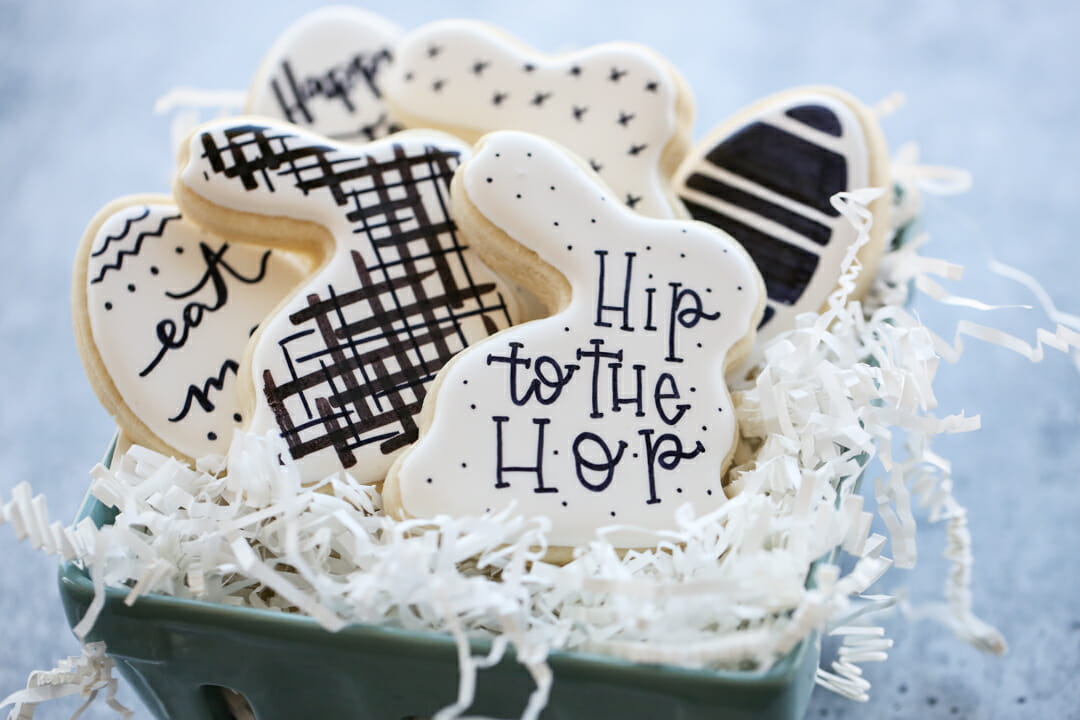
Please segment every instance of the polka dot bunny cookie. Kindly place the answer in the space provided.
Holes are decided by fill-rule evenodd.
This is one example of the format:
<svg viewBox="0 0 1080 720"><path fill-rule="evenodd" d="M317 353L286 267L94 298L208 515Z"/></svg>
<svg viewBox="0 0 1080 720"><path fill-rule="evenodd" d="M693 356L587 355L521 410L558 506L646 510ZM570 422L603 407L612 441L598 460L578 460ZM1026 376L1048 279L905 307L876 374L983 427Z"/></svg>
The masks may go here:
<svg viewBox="0 0 1080 720"><path fill-rule="evenodd" d="M396 516L477 515L500 510L515 502L518 511L551 518L550 542L563 550L589 542L598 527L614 524L635 526L609 536L618 548L654 546L654 531L675 528L675 511L686 502L702 513L723 502L722 478L736 443L736 422L722 373L748 351L763 310L764 293L761 278L747 253L724 233L700 222L646 218L629 210L581 162L545 138L507 130L488 135L453 180L454 215L492 266L526 282L557 309L551 316L505 330L462 353L442 371L423 411L420 441L393 466L383 490L386 508Z"/></svg>
<svg viewBox="0 0 1080 720"><path fill-rule="evenodd" d="M401 133L364 145L339 144L284 124L268 124L256 118L235 118L213 122L196 131L182 150L175 195L184 212L225 237L292 249L316 257L320 268L290 295L254 336L240 374L246 428L259 433L276 432L285 440L304 481L316 481L344 467L361 483L381 482L394 457L418 437L415 416L436 373L458 350L514 323L517 311L493 274L467 247L449 213L449 185L456 166L470 155L470 148L451 136L431 131Z"/></svg>
<svg viewBox="0 0 1080 720"><path fill-rule="evenodd" d="M835 193L868 187L890 188L887 147L875 115L852 97L832 88L805 88L781 93L751 106L720 126L691 153L676 174L676 187L692 217L725 230L746 247L764 277L768 299L763 325L759 330L759 342L792 328L799 313L821 311L839 280L843 258L858 236L854 227L831 206L830 199ZM888 233L890 207L887 194L870 205L873 216L870 242L859 250L858 258L863 266L852 297L861 298L871 282Z"/></svg>
<svg viewBox="0 0 1080 720"><path fill-rule="evenodd" d="M402 32L394 24L372 13L355 8L332 6L309 13L290 26L275 42L260 65L249 91L246 109L250 113L287 121L335 139L364 142L377 139L400 129L392 120L384 102L381 88L392 57L392 47Z"/></svg>
<svg viewBox="0 0 1080 720"><path fill-rule="evenodd" d="M646 47L624 43L610 43L551 58L525 46L493 26L470 20L449 20L430 23L406 35L397 46L395 62L385 81L386 99L396 117L410 127L438 127L473 142L486 132L502 129L522 130L550 137L584 158L614 190L618 199L644 215L668 218L686 215L669 185L669 178L688 149L694 106L689 88L666 60Z"/></svg>
<svg viewBox="0 0 1080 720"><path fill-rule="evenodd" d="M77 252L72 296L77 345L95 391L129 440L188 459L227 452L235 424L243 419L236 392L236 374L246 343L258 324L302 279L302 269L283 254L257 247L229 244L186 221L169 196L126 197L107 206L91 222Z"/></svg>

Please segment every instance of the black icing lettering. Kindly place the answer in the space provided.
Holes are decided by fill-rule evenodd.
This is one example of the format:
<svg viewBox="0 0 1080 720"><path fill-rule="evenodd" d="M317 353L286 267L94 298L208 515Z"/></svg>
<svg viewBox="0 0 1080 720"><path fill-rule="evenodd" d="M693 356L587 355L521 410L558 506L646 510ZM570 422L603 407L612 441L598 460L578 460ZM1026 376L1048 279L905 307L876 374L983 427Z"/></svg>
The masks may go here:
<svg viewBox="0 0 1080 720"><path fill-rule="evenodd" d="M190 411L193 402L198 404L205 412L212 412L215 407L209 396L211 389L222 391L227 373L231 371L235 374L238 370L238 363L231 359L225 359L216 377L207 378L202 386L190 385L187 390L184 405L180 412L174 416L167 419L171 422L178 422L184 419Z"/></svg>
<svg viewBox="0 0 1080 720"><path fill-rule="evenodd" d="M518 406L523 406L534 398L542 405L550 405L557 400L565 386L569 383L579 366L573 364L561 365L551 357L544 355L537 358L533 370L535 377L528 385L523 393L518 392L518 368L529 369L532 364L531 359L518 357L523 344L519 342L509 342L510 354L503 356L488 354L487 364L504 363L509 366L509 388L511 401ZM544 396L541 386L551 389L550 395Z"/></svg>
<svg viewBox="0 0 1080 720"><path fill-rule="evenodd" d="M610 485L614 477L615 468L620 461L628 444L624 441L620 440L614 455L605 441L595 433L589 432L582 432L576 437L572 447L575 463L576 474L581 484L587 489L594 492L602 492ZM598 463L583 457L582 446L587 441L595 446L603 457ZM584 476L584 470L604 473L604 479L596 484L590 481Z"/></svg>
<svg viewBox="0 0 1080 720"><path fill-rule="evenodd" d="M551 422L549 418L535 418L531 421L537 426L536 452L534 465L509 466L504 464L503 424L509 421L509 416L493 416L492 420L496 423L496 489L503 489L511 486L504 478L504 473L530 473L536 476L536 486L533 492L540 493L551 493L558 492L557 488L545 486L543 477L544 445L544 427Z"/></svg>
<svg viewBox="0 0 1080 720"><path fill-rule="evenodd" d="M290 62L286 60L281 63L281 72L284 77L284 84L276 77L271 80L271 88L282 112L290 122L310 124L315 121L308 102L319 97L329 100L339 100L349 115L356 111L351 93L356 86L363 86L375 98L381 98L381 92L376 81L376 77L381 67L391 61L391 53L387 48L371 54L359 53L354 55L345 62L329 67L321 74L297 78ZM387 132L393 131L388 122Z"/></svg>
<svg viewBox="0 0 1080 720"><path fill-rule="evenodd" d="M209 285L214 289L214 300L210 304L194 301L185 305L181 313L183 325L179 332L175 321L165 318L157 324L155 334L160 346L156 355L146 367L138 375L144 377L151 373L169 351L183 347L189 338L190 330L200 325L205 313L217 311L227 304L228 298L227 275L244 284L257 284L265 278L271 251L267 251L262 255L258 273L252 277L245 277L222 259L230 245L224 244L216 251L204 243L200 243L201 254L206 266L204 274L196 284L186 291L164 293L168 298L178 300L190 297Z"/></svg>
<svg viewBox="0 0 1080 720"><path fill-rule="evenodd" d="M576 349L576 356L578 360L591 357L593 361L591 377L592 399L590 418L596 419L604 417L599 408L599 396L598 392L599 382L600 363L602 359L609 359L622 360L622 349L615 352L604 352L599 349L604 343L603 339L595 338L589 341L593 347L591 351Z"/></svg>
<svg viewBox="0 0 1080 720"><path fill-rule="evenodd" d="M696 441L693 451L684 451L682 441L678 436L671 433L660 434L653 442L652 437L654 430L650 429L643 429L638 432L644 439L645 443L649 497L646 504L653 504L661 502L656 492L656 481L655 472L657 464L663 470L674 470L684 460L692 459L703 453L705 449L700 441ZM666 450L661 447L666 443L672 446Z"/></svg>
<svg viewBox="0 0 1080 720"><path fill-rule="evenodd" d="M602 319L604 311L622 312L622 324L619 328L625 331L632 331L633 327L629 325L630 309L630 296L632 277L632 263L636 253L629 251L625 253L626 259L626 269L624 279L622 305L607 305L604 300L605 292L605 258L608 253L604 250L596 250L595 254L599 257L599 262L597 308L595 325L599 327L612 327L612 325Z"/></svg>
<svg viewBox="0 0 1080 720"><path fill-rule="evenodd" d="M646 288L646 296L647 301L646 306L646 323L643 330L650 331L656 331L658 328L653 323L653 312L655 288L649 287L651 288Z"/></svg>
<svg viewBox="0 0 1080 720"><path fill-rule="evenodd" d="M682 399L673 375L666 372L660 375L654 389L654 402L657 412L665 423L670 426L677 424L690 407L690 404L676 404L674 416L670 414L664 405L664 401Z"/></svg>
<svg viewBox="0 0 1080 720"><path fill-rule="evenodd" d="M676 333L679 326L689 329L697 325L702 319L711 321L720 318L720 312L710 313L704 311L702 299L698 293L690 289L680 290L682 284L678 282L671 282L672 292L671 311L669 320L668 339L668 355L665 361L680 363L684 360L676 355ZM690 301L691 307L683 307L684 301Z"/></svg>
<svg viewBox="0 0 1080 720"><path fill-rule="evenodd" d="M621 411L621 404L632 404L636 406L635 417L644 417L643 376L645 366L641 364L633 365L636 390L631 394L624 397L619 394L619 372L622 367L621 363L609 363L612 374L612 411L617 412Z"/></svg>

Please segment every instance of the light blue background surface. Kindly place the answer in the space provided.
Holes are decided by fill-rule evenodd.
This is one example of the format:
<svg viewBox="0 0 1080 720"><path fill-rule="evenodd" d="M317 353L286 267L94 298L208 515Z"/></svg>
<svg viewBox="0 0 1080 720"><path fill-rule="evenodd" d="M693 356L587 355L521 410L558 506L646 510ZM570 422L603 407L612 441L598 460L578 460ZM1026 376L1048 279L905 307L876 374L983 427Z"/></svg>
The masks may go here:
<svg viewBox="0 0 1080 720"><path fill-rule="evenodd" d="M448 15L478 16L502 25L534 46L551 52L618 38L648 43L675 62L697 93L696 138L748 101L805 82L835 84L872 103L897 89L906 92L910 103L884 125L892 147L916 139L927 162L965 167L975 175L974 191L965 197L930 201L925 222L934 239L926 253L967 265L967 276L954 290L995 303L1031 303L1029 293L981 269L992 256L1036 275L1063 309L1080 312L1076 226L1080 218L1080 143L1077 139L1080 4L905 2L585 3L547 0L537 3L372 2L368 6L407 28ZM269 8L257 3L28 2L1 0L0 5L0 265L6 276L0 284L0 498L23 479L48 496L54 518L71 519L88 483L87 470L104 450L113 429L86 382L73 342L69 305L71 259L84 227L98 208L121 194L168 190L173 162L166 119L152 115L153 100L175 85L244 89L272 38L314 2ZM809 718L1080 718L1080 484L1080 375L1066 358L1053 352L1039 367L997 348L970 341L961 367L942 366L937 384L942 414L963 411L983 415L981 432L947 439L938 449L954 462L956 494L969 508L975 554L976 611L1005 632L1012 650L1001 660L980 655L935 626L889 622L897 645L887 663L866 667L874 687L869 705L856 705L817 690ZM21 687L28 674L78 650L64 621L55 585L55 562L14 541L10 528L0 527L0 696ZM932 328L949 335L956 320L965 317L1010 329L1028 340L1046 319L1040 312L1004 311L988 316L947 310L922 298L915 306ZM890 574L920 599L935 599L943 579L940 530L926 535L917 572ZM68 717L75 702L43 708L40 717ZM96 708L89 717L112 716Z"/></svg>

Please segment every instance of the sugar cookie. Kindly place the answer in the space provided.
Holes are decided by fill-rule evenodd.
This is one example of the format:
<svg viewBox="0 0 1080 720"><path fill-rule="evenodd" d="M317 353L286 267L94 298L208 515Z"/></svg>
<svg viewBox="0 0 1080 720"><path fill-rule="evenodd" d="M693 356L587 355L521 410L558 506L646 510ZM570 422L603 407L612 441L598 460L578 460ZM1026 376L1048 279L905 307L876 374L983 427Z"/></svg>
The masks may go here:
<svg viewBox="0 0 1080 720"><path fill-rule="evenodd" d="M519 512L551 518L550 543L563 549L589 542L599 526L619 524L646 530L621 529L609 537L618 548L655 545L653 531L675 528L675 511L686 502L702 513L724 501L722 478L736 441L736 421L723 376L725 366L739 360L752 342L765 297L761 279L748 254L722 231L694 221L648 219L629 210L580 163L565 151L539 136L512 131L489 134L454 179L454 216L494 268L529 266L517 275L558 308L552 316L514 327L467 349L442 371L422 415L420 441L393 466L383 490L387 511L401 517L485 514L516 503Z"/></svg>
<svg viewBox="0 0 1080 720"><path fill-rule="evenodd" d="M533 51L494 26L471 20L448 20L431 23L405 35L395 50L395 61L384 82L387 101L395 117L410 127L438 127L473 142L489 130L512 129L536 133L557 141L585 159L615 191L620 201L645 215L668 218L686 215L667 182L688 148L694 108L690 90L672 66L650 48L627 43L610 43L554 57Z"/></svg>
<svg viewBox="0 0 1080 720"><path fill-rule="evenodd" d="M250 401L245 428L260 433L276 431L283 437L305 480L314 481L344 467L363 483L381 482L395 455L418 437L415 419L431 381L446 361L466 346L514 323L517 312L494 274L466 247L449 213L449 184L456 166L471 154L470 148L451 136L429 130L401 133L364 145L339 144L284 124L267 124L256 118L235 118L211 123L196 131L182 150L175 194L185 213L230 239L246 239L317 255L321 266L259 329L241 366L241 395Z"/></svg>
<svg viewBox="0 0 1080 720"><path fill-rule="evenodd" d="M90 224L77 252L72 297L77 344L95 392L131 441L189 459L227 452L234 425L243 419L236 393L236 374L245 345L258 324L302 279L302 268L281 253L251 246L231 245L187 222L169 196L140 196L119 199L100 211Z"/></svg>
<svg viewBox="0 0 1080 720"><path fill-rule="evenodd" d="M890 188L887 148L876 117L857 100L838 90L823 87L790 90L758 102L722 124L692 151L676 173L675 186L691 216L727 231L747 249L764 277L769 298L758 343L793 327L797 314L820 311L837 284L844 255L857 237L856 229L829 204L834 193L867 187ZM874 216L870 242L857 255L863 266L853 297L862 297L872 280L889 228L890 207L888 193L870 206Z"/></svg>
<svg viewBox="0 0 1080 720"><path fill-rule="evenodd" d="M392 57L392 47L402 33L397 26L376 14L352 7L330 6L307 14L290 26L275 42L261 63L248 93L247 112L287 121L334 139L362 142L374 140L402 129L392 119L383 100L381 86Z"/></svg>

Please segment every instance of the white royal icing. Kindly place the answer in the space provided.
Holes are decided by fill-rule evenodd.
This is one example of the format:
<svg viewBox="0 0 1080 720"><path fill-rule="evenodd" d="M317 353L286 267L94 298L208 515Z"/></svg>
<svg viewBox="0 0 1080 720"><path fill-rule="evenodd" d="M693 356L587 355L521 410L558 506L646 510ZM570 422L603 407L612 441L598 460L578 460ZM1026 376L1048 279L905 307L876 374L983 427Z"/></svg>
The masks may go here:
<svg viewBox="0 0 1080 720"><path fill-rule="evenodd" d="M310 221L325 227L334 241L327 261L266 324L255 341L250 372L256 391L255 410L248 429L260 433L277 430L287 442L305 481L316 481L344 467L362 483L381 481L395 456L417 437L415 420L428 387L447 359L466 346L512 324L517 314L496 276L465 245L449 215L449 184L454 170L472 149L444 133L414 131L362 145L337 144L283 124L266 125L233 119L210 124L191 138L188 164L181 171L181 182L190 190L224 208Z"/></svg>
<svg viewBox="0 0 1080 720"><path fill-rule="evenodd" d="M450 20L430 23L406 35L397 47L395 61L385 80L386 99L407 118L455 131L469 131L475 136L498 129L521 130L547 136L582 156L613 189L618 199L644 215L668 218L675 216L660 167L664 148L677 132L676 107L679 87L665 63L645 47L619 43L604 44L553 58L529 49L490 25L474 21Z"/></svg>
<svg viewBox="0 0 1080 720"><path fill-rule="evenodd" d="M551 518L551 544L570 547L588 542L600 526L615 524L658 530L675 528L675 510L688 502L700 513L723 502L722 473L735 439L736 423L723 375L727 351L754 330L762 298L761 281L748 255L727 235L699 222L647 219L628 210L563 151L542 138L514 131L493 133L462 172L468 198L489 221L565 275L573 292L569 304L557 314L512 328L467 350L446 369L435 398L431 425L401 462L397 476L402 509L410 516L465 515L497 511L515 502L519 511ZM655 545L655 535L622 529L610 537L618 547Z"/></svg>
<svg viewBox="0 0 1080 720"><path fill-rule="evenodd" d="M769 294L764 322L758 333L758 344L794 327L797 314L820 311L838 282L844 257L858 235L856 228L827 203L832 193L866 187L870 183L869 152L863 127L852 109L838 98L818 92L790 92L742 119L721 137L714 137L694 150L677 173L678 192L693 217L719 226L745 245L761 269ZM832 168L846 167L846 182L826 187L827 179L820 169L830 162ZM738 150L725 153L743 134L763 131L770 132L742 141ZM801 111L812 111L819 127L797 119ZM718 164L708 158L716 152L724 153ZM775 178L782 187L768 187Z"/></svg>
<svg viewBox="0 0 1080 720"><path fill-rule="evenodd" d="M244 348L256 327L302 278L299 267L280 253L263 248L229 244L183 220L176 205L141 204L121 209L104 222L93 239L87 266L86 303L94 345L123 402L160 440L191 458L227 451L234 426L243 419L236 394L236 374Z"/></svg>
<svg viewBox="0 0 1080 720"><path fill-rule="evenodd" d="M383 101L381 87L385 73L392 60L392 47L402 32L396 25L373 13L354 8L334 6L320 9L306 15L292 25L278 38L265 57L249 91L247 112L288 121L336 139L359 141L370 141L399 130Z"/></svg>

